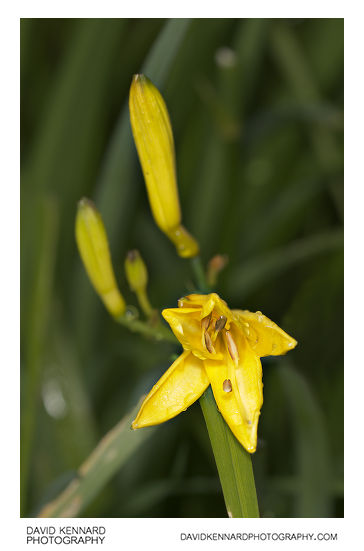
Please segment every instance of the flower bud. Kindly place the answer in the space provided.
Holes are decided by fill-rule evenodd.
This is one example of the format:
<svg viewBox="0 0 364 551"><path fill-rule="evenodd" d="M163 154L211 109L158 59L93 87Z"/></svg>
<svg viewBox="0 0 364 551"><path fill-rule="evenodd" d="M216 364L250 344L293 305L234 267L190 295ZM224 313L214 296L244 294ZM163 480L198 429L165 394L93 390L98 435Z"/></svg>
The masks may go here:
<svg viewBox="0 0 364 551"><path fill-rule="evenodd" d="M90 281L104 303L108 311L115 317L124 313L125 309L125 302L118 288L113 270L107 237L104 225L101 216L92 201L84 198L79 201L76 219L75 232L78 249Z"/></svg>
<svg viewBox="0 0 364 551"><path fill-rule="evenodd" d="M146 266L138 250L132 250L128 252L125 262L125 271L127 280L132 291L137 292L135 291L143 290L147 287L148 277Z"/></svg>
<svg viewBox="0 0 364 551"><path fill-rule="evenodd" d="M148 273L144 262L138 250L133 250L128 252L125 262L125 271L127 280L132 291L136 293L139 304L145 314L149 318L153 317L154 311L149 300L147 293Z"/></svg>
<svg viewBox="0 0 364 551"><path fill-rule="evenodd" d="M210 287L215 287L220 272L224 269L228 262L228 257L225 255L218 254L213 257L210 260L207 267L207 280Z"/></svg>
<svg viewBox="0 0 364 551"><path fill-rule="evenodd" d="M160 93L150 80L143 75L135 75L130 89L129 103L130 117L133 135L143 172L153 216L157 225L170 239L176 246L178 254L183 257L192 257L197 255L199 251L198 243L181 224L181 215L176 176L174 143L172 129L166 105Z"/></svg>

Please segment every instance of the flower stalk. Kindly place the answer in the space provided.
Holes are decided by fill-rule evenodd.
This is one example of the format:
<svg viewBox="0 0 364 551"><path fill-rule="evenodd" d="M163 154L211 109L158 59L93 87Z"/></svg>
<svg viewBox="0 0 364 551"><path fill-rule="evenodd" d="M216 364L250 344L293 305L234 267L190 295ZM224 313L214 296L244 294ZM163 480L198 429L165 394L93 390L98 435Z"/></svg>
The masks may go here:
<svg viewBox="0 0 364 551"><path fill-rule="evenodd" d="M125 327L133 333L137 333L143 336L160 342L164 341L176 344L177 341L173 334L166 326L159 323L157 325L153 325L140 320L132 316L128 316L128 310L126 313L114 318L116 322Z"/></svg>

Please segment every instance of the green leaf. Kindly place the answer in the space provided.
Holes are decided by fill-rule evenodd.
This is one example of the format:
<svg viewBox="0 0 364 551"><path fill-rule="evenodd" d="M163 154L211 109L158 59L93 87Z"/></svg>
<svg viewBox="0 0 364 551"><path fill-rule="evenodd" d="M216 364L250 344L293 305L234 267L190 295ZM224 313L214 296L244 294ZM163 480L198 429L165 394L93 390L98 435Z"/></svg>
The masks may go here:
<svg viewBox="0 0 364 551"><path fill-rule="evenodd" d="M294 368L291 363L283 363L276 368L292 413L292 419L297 460L296 465L299 482L298 492L296 493L295 512L295 517L328 517L332 516L331 505L331 468L328 448L327 433L323 414L319 404L307 381Z"/></svg>
<svg viewBox="0 0 364 551"><path fill-rule="evenodd" d="M50 518L77 517L101 490L112 477L125 463L158 428L150 427L135 431L131 430L131 423L135 418L140 406L140 403L130 412L110 431L106 434L95 449L78 470L77 476L55 500L47 504L37 516Z"/></svg>
<svg viewBox="0 0 364 551"><path fill-rule="evenodd" d="M263 285L267 282L271 282L279 275L293 266L302 263L315 256L326 253L339 248L343 246L343 235L341 230L327 231L292 242L288 246L280 247L247 260L239 266L237 266L227 279L227 286L228 294L235 299L243 300L248 295Z"/></svg>
<svg viewBox="0 0 364 551"><path fill-rule="evenodd" d="M210 386L205 392L200 399L200 403L205 419L219 474L220 480L222 486L227 512L229 517L248 518L255 518L259 517L259 512L255 486L251 456L240 444L232 433L219 412L216 405L211 388Z"/></svg>

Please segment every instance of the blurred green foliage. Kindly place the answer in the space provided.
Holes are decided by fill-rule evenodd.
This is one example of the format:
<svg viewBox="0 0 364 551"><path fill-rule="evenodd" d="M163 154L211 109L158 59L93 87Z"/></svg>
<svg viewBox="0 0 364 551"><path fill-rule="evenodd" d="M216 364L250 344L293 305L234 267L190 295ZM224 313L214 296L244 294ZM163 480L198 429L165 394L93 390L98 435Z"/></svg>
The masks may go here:
<svg viewBox="0 0 364 551"><path fill-rule="evenodd" d="M21 284L22 432L21 436L22 516L33 516L73 478L77 469L102 438L138 401L170 363L173 346L144 341L112 321L89 284L74 244L74 220L77 200L85 195L93 199L102 213L109 235L116 274L128 303L136 303L125 282L122 263L128 250L138 247L148 266L150 299L155 308L172 307L193 285L188 263L176 257L173 247L153 223L128 121L127 98L132 75L142 70L160 88L169 108L175 136L179 186L185 226L199 239L205 264L215 253L228 253L229 263L221 276L217 290L231 307L261 310L297 339L300 345L286 358L267 358L263 363L265 399L259 429L259 447L253 459L261 515L281 517L330 517L343 515L343 68L343 19L200 19L192 20L128 19L22 19L21 24ZM196 403L183 415L159 427L123 465L82 514L87 517L218 517L226 515L215 464L200 409Z"/></svg>

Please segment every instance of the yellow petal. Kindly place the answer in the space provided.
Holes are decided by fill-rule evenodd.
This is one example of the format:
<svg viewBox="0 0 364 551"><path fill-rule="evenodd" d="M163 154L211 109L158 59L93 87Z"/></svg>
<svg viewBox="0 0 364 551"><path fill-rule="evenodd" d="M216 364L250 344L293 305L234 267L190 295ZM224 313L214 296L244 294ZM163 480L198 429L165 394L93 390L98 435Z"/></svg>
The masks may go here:
<svg viewBox="0 0 364 551"><path fill-rule="evenodd" d="M259 357L251 351L245 340L241 339L236 343L239 356L235 363L227 352L223 361L214 361L206 360L204 364L209 378L218 408L234 435L249 453L255 453L257 442L257 430L260 411L263 401L262 386L262 371ZM234 341L238 341L238 336L233 330L232 334Z"/></svg>
<svg viewBox="0 0 364 551"><path fill-rule="evenodd" d="M225 301L219 297L219 295L215 293L211 293L206 295L200 294L191 294L181 298L178 302L180 309L181 307L194 308L198 308L201 310L200 319L201 319L207 316L214 310L215 310L217 316L224 315L228 321L232 318L232 311L228 307Z"/></svg>
<svg viewBox="0 0 364 551"><path fill-rule="evenodd" d="M209 381L203 366L203 362L189 352L185 351L179 357L164 374L152 389L145 399L137 416L132 425L133 429L159 424L172 418L188 408L193 403L199 398L209 385Z"/></svg>
<svg viewBox="0 0 364 551"><path fill-rule="evenodd" d="M271 320L260 312L253 313L246 310L233 310L234 315L245 328L245 334L252 350L260 357L271 355L281 355L291 350L297 345L297 341L289 335Z"/></svg>
<svg viewBox="0 0 364 551"><path fill-rule="evenodd" d="M215 354L210 353L207 349L204 338L204 333L201 326L201 312L199 308L189 308L172 308L163 310L162 315L169 324L173 332L182 345L185 350L191 350L195 356L201 359L210 358L216 358Z"/></svg>
<svg viewBox="0 0 364 551"><path fill-rule="evenodd" d="M213 310L218 316L224 315L227 319L226 328L229 328L230 321L232 317L232 312L228 307L225 301L219 297L219 295L215 293L212 293L207 295L204 303L202 307L201 318L203 318L210 314Z"/></svg>

